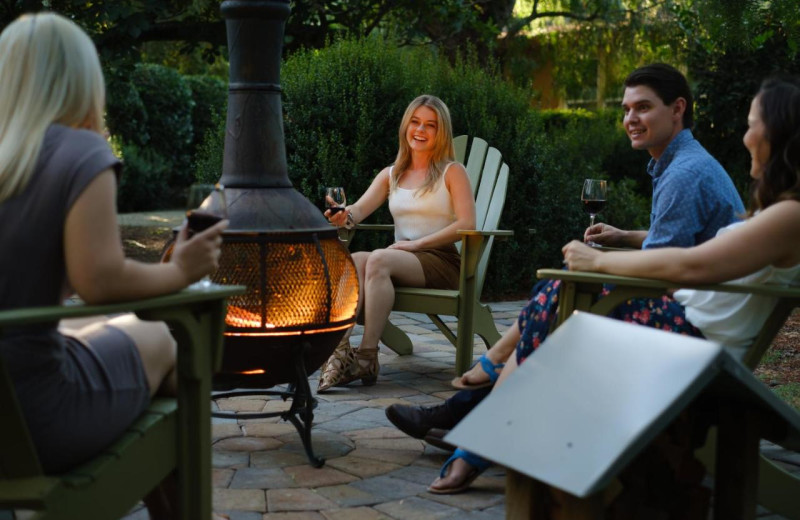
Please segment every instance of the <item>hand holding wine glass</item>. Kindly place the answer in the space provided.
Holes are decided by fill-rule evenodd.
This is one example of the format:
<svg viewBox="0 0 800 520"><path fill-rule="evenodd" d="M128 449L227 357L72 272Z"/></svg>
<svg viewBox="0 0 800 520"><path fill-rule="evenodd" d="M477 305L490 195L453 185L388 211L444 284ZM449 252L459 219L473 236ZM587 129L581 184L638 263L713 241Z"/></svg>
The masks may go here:
<svg viewBox="0 0 800 520"><path fill-rule="evenodd" d="M216 224L222 220L227 219L228 215L227 210L227 202L225 197L224 186L217 183L203 201L198 208L190 210L186 213L188 232L189 237L201 232ZM207 287L211 285L211 281L210 276L205 276L197 283L202 287Z"/></svg>
<svg viewBox="0 0 800 520"><path fill-rule="evenodd" d="M581 198L584 210L590 215L590 227L594 226L595 222L595 216L602 211L606 203L607 187L607 180L587 179L584 182ZM593 242L588 242L587 244L594 247L599 247L600 245Z"/></svg>
<svg viewBox="0 0 800 520"><path fill-rule="evenodd" d="M326 208L325 215L329 220L333 221L333 217L339 213L345 210L346 204L346 197L343 187L327 187L325 190L325 206Z"/></svg>

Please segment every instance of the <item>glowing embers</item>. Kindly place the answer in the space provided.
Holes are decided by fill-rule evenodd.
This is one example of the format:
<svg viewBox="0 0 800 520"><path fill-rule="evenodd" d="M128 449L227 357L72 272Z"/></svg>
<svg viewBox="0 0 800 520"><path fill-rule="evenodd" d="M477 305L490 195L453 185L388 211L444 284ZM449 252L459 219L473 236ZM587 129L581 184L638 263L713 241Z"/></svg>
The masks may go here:
<svg viewBox="0 0 800 520"><path fill-rule="evenodd" d="M347 251L337 237L318 239L315 234L309 234L305 240L290 242L259 234L255 241L252 234L239 238L235 234L226 234L219 269L212 278L216 283L247 285L248 292L230 299L226 317L227 335L289 335L310 333L323 330L339 330L354 322L358 296L358 280L354 265Z"/></svg>

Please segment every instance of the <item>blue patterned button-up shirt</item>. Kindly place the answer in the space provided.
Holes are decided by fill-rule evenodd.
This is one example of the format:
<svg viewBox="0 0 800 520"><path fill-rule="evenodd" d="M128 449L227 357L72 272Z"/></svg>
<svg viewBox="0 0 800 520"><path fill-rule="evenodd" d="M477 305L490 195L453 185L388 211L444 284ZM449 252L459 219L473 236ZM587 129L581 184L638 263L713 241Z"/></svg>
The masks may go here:
<svg viewBox="0 0 800 520"><path fill-rule="evenodd" d="M658 160L652 159L646 168L653 181L653 195L650 227L646 238L643 243L643 249L669 246L684 247L694 246L714 237L718 229L740 219L744 209L741 198L726 171L694 138L690 130L684 128L671 142Z"/></svg>

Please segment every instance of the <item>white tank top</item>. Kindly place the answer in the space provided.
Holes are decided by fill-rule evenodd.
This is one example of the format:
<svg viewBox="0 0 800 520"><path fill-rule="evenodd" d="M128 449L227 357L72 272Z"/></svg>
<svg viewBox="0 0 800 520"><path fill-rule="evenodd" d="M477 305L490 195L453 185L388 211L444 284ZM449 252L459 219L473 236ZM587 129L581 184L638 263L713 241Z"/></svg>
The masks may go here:
<svg viewBox="0 0 800 520"><path fill-rule="evenodd" d="M686 319L699 328L705 337L733 349L735 354L741 357L753 341L777 303L776 298L759 295L682 289L675 292L674 299L686 307ZM770 266L732 282L746 284L755 283L791 284L800 282L800 264L787 268L778 268ZM718 230L718 236L745 222L737 222Z"/></svg>
<svg viewBox="0 0 800 520"><path fill-rule="evenodd" d="M422 194L416 189L406 189L399 187L389 193L389 209L393 219L395 228L395 241L408 240L415 240L432 234L446 227L455 221L455 215L450 194L445 184L445 177L449 168L454 163L449 163L439 180L431 190ZM393 175L393 165L389 172L390 183Z"/></svg>

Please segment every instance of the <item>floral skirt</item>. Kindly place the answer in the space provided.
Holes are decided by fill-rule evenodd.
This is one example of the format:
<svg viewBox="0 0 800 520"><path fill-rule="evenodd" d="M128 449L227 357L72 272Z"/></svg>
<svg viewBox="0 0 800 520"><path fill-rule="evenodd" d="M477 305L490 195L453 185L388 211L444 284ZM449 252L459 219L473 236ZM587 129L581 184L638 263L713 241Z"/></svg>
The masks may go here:
<svg viewBox="0 0 800 520"><path fill-rule="evenodd" d="M537 290L520 314L518 320L521 337L516 347L517 364L522 363L546 338L557 316L558 295L561 280L551 280L536 285ZM642 298L630 299L616 307L609 317L616 319L691 336L703 338L701 331L686 320L684 307L680 303L665 295L658 298ZM604 289L600 298L609 293L609 289Z"/></svg>

